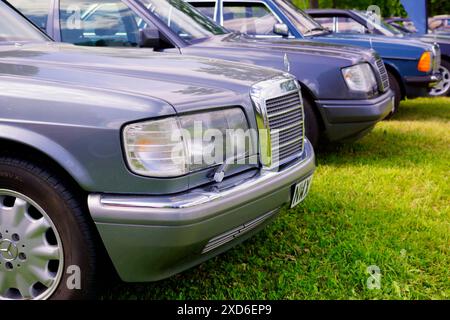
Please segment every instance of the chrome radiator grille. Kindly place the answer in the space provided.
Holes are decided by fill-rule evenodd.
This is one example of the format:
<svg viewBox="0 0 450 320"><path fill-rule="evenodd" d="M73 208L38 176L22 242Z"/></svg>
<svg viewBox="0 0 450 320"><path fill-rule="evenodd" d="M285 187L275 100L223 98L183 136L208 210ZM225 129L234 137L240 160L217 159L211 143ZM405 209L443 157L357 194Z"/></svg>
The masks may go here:
<svg viewBox="0 0 450 320"><path fill-rule="evenodd" d="M378 70L380 74L381 82L381 88L380 88L382 92L386 92L390 87L389 80L386 68L382 59L377 59L376 63Z"/></svg>
<svg viewBox="0 0 450 320"><path fill-rule="evenodd" d="M252 88L251 96L256 108L256 117L259 133L260 155L261 162L265 168L274 169L301 156L304 148L304 115L300 87L297 81L294 77L287 75L283 75L255 84Z"/></svg>
<svg viewBox="0 0 450 320"><path fill-rule="evenodd" d="M303 113L300 96L299 92L296 91L276 98L268 99L266 103L267 116L270 129L272 152L272 158L278 158L278 163L283 163L293 156L298 155L303 149L304 138L303 117Z"/></svg>

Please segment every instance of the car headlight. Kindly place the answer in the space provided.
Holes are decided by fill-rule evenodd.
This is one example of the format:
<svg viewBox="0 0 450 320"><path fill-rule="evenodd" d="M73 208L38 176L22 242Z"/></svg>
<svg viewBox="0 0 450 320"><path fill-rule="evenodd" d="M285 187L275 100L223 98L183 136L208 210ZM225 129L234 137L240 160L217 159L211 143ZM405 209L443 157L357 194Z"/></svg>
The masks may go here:
<svg viewBox="0 0 450 320"><path fill-rule="evenodd" d="M223 110L199 113L131 124L126 126L123 131L124 146L128 165L134 173L152 177L174 177L221 164L231 156L237 159L245 157L251 153L251 144L247 135L244 142L241 138L248 133L248 122L241 108L231 108Z"/></svg>
<svg viewBox="0 0 450 320"><path fill-rule="evenodd" d="M356 91L367 92L371 91L377 83L372 69L368 63L358 64L353 66L342 69L342 73L345 80L350 90Z"/></svg>

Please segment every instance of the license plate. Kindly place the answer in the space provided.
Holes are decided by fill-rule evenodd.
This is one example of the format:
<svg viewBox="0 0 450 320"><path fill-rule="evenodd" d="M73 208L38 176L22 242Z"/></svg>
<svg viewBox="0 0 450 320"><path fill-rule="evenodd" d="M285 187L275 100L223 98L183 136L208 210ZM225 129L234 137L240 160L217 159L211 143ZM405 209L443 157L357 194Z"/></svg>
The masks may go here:
<svg viewBox="0 0 450 320"><path fill-rule="evenodd" d="M309 191L312 180L312 176L298 183L294 186L294 189L291 204L291 208L295 207L305 199Z"/></svg>

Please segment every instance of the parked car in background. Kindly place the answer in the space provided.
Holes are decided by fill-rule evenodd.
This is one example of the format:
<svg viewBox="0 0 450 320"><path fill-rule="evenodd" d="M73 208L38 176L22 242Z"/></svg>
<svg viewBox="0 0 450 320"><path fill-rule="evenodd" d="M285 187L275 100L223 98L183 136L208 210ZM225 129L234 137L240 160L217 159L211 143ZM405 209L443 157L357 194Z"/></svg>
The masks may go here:
<svg viewBox="0 0 450 320"><path fill-rule="evenodd" d="M403 32L404 33L415 33L417 32L417 28L415 27L414 22L409 19L410 18L396 17L392 17L384 19L384 22L390 25L399 31Z"/></svg>
<svg viewBox="0 0 450 320"><path fill-rule="evenodd" d="M450 33L450 15L446 14L448 15L439 15L432 17L428 19L428 25L430 30L437 33Z"/></svg>
<svg viewBox="0 0 450 320"><path fill-rule="evenodd" d="M385 35L371 33L370 29L376 29L373 23L362 25L356 20L356 15L362 20L368 21L367 17L364 12L352 10L330 9L312 9L307 11L313 18L329 30L333 31L333 35L337 35L348 40L353 39L366 39L366 45L369 44L375 48L383 58L388 69L395 73L395 68L402 71L400 77L398 71L396 77L393 81L397 80L399 90L402 96L410 97L425 96L434 93L433 88L438 87L439 83L442 79L442 75L439 70L441 61L441 54L439 46L433 43L428 45L417 39L403 39L397 38L394 42L394 29ZM412 50L413 45L419 50ZM380 39L385 44L379 44ZM333 26L338 25L337 29Z"/></svg>
<svg viewBox="0 0 450 320"><path fill-rule="evenodd" d="M100 259L106 252L121 279L128 282L155 281L185 270L228 249L260 230L272 220L284 204L297 205L306 197L315 168L314 150L304 133L303 109L298 83L293 76L277 70L218 60L131 50L118 51L106 48L87 48L53 42L1 0L0 5L0 232L0 299L76 299L88 296L95 287ZM234 142L239 132L248 133L243 143ZM219 151L231 145L231 153Z"/></svg>
<svg viewBox="0 0 450 320"><path fill-rule="evenodd" d="M442 59L435 64L439 64L439 73L441 74L442 80L429 90L430 96L447 96L450 92L450 37L445 37L434 34L421 35L411 33L405 34L394 27L384 22L381 18L376 16L369 12L365 12L354 10L323 9L319 10L309 11L314 18L324 26L336 33L360 33L400 38L408 40L418 40L432 44L438 44L440 48L441 56L436 58Z"/></svg>
<svg viewBox="0 0 450 320"><path fill-rule="evenodd" d="M210 1L198 1L193 0L189 2L205 13L204 7L213 7L215 13L212 17L226 27L232 29L236 19L242 23L241 28L234 30L244 32L259 39L267 39L280 38L318 41L324 43L347 45L352 45L375 49L380 55L386 65L391 86L396 95L395 108L398 109L399 101L405 97L427 96L429 87L440 79L437 69L435 57L439 55L438 48L418 41L406 41L401 39L395 40L381 36L377 37L364 35L351 35L335 34L328 31L303 11L293 6L289 1L281 0L258 0L226 1L222 0ZM254 29L255 21L267 21L269 18L272 28ZM421 59L422 62L418 71L418 63ZM299 46L305 42L298 42Z"/></svg>
<svg viewBox="0 0 450 320"><path fill-rule="evenodd" d="M397 37L413 37L425 42L435 42L439 44L441 51L441 65L439 70L442 76L442 81L438 83L435 87L430 90L430 94L433 96L442 96L450 94L450 34L446 35L442 33L437 33L421 35L416 33L416 29L412 27L408 18L389 18L384 21L390 26L396 29L397 33L396 34ZM382 32L384 24L382 24L380 32Z"/></svg>
<svg viewBox="0 0 450 320"><path fill-rule="evenodd" d="M254 64L288 71L297 77L302 87L306 124L306 134L314 146L318 146L320 137L327 141L354 141L369 132L377 122L386 117L393 108L393 95L389 88L386 71L382 62L373 51L307 42L297 42L278 38L260 40L240 34L229 32L181 0L101 0L87 2L82 0L59 0L53 7L45 0L12 0L13 4L33 22L46 21L40 25L54 40L89 46L101 46L118 48L129 47L139 47L150 54L151 50L181 54L187 54ZM233 74L235 70L231 68L228 73ZM245 80L246 74L240 74Z"/></svg>

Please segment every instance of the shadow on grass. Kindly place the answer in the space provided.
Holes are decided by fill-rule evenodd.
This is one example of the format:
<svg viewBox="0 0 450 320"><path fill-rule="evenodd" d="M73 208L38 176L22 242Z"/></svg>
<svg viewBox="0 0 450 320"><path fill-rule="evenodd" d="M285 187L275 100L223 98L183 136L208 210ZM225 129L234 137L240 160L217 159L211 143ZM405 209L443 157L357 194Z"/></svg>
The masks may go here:
<svg viewBox="0 0 450 320"><path fill-rule="evenodd" d="M450 98L436 98L432 99L415 99L406 101L401 103L398 113L389 121L419 121L436 120L444 122L445 121L450 121Z"/></svg>
<svg viewBox="0 0 450 320"><path fill-rule="evenodd" d="M334 165L347 165L351 164L370 165L392 167L416 166L422 164L426 164L430 162L430 158L441 156L444 147L444 142L437 137L421 132L402 132L394 129L384 130L380 128L375 130L363 139L353 144L337 146L331 149L321 150L317 155L319 164Z"/></svg>
<svg viewBox="0 0 450 320"><path fill-rule="evenodd" d="M439 98L427 99L419 98L402 102L398 113L393 119L382 122L368 135L356 143L320 148L317 155L320 164L344 165L353 164L364 164L389 167L414 165L428 163L432 157L440 157L449 148L445 144L445 140L429 131L420 129L414 131L408 128L402 121L422 122L427 125L427 121L433 121L439 126L450 122L450 98Z"/></svg>

